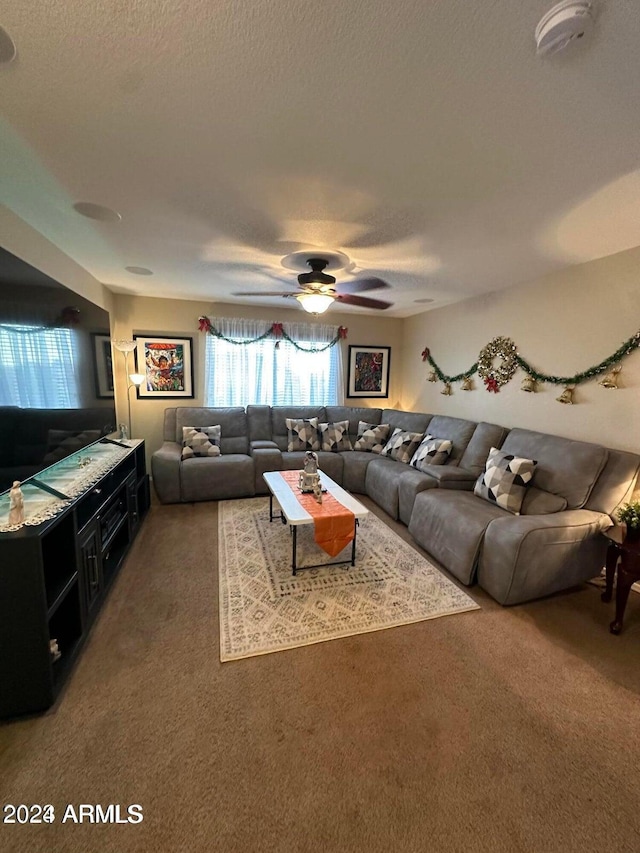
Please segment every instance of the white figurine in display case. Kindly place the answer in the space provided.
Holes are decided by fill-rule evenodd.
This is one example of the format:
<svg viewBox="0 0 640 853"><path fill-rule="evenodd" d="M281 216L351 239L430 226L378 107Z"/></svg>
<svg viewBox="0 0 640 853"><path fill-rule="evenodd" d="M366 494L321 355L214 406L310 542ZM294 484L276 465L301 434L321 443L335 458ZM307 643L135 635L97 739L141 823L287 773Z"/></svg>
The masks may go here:
<svg viewBox="0 0 640 853"><path fill-rule="evenodd" d="M20 487L22 482L15 480L9 492L10 509L9 516L9 525L13 526L24 524L24 498Z"/></svg>

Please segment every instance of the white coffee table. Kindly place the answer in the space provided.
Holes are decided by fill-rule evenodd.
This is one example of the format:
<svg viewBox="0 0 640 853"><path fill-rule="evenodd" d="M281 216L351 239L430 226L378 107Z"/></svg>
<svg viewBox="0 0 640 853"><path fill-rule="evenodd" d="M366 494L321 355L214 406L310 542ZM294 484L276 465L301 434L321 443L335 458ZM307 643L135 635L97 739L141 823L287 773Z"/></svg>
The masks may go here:
<svg viewBox="0 0 640 853"><path fill-rule="evenodd" d="M270 495L269 513L271 522L275 519L281 519L282 523L289 525L292 533L292 571L295 576L298 570L335 565L355 565L356 549L356 533L360 518L365 517L369 513L368 509L349 493L336 483L324 472L320 471L321 484L323 489L354 514L355 518L351 554L350 560L345 560L301 566L297 566L297 528L302 525L314 524L313 516L306 511L299 501L297 493L282 476L282 471L264 472L263 477L269 489ZM274 513L273 508L274 497L280 508L280 512Z"/></svg>

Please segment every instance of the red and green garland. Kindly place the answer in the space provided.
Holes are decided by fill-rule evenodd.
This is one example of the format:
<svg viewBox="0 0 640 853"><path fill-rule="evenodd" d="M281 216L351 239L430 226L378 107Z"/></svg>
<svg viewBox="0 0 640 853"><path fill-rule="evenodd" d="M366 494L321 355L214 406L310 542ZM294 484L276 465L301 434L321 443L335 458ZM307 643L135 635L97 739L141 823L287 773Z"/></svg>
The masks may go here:
<svg viewBox="0 0 640 853"><path fill-rule="evenodd" d="M312 345L305 347L299 344L288 335L282 323L273 323L263 334L251 339L240 340L227 337L212 325L211 321L208 317L203 315L198 318L200 332L204 332L231 344L245 346L271 338L275 339L275 347L279 348L280 341L285 340L298 350L304 352L322 352L337 344L341 340L347 338L348 329L342 326L338 327L338 333L331 341L321 346Z"/></svg>
<svg viewBox="0 0 640 853"><path fill-rule="evenodd" d="M495 337L481 351L476 362L468 369L456 375L446 375L433 358L428 347L421 352L422 360L429 363L432 369L426 380L434 382L439 380L446 384L444 393L451 393L445 389L453 382L462 381L464 390L471 390L470 379L476 372L482 378L487 391L498 393L501 387L510 381L518 368L526 372L528 386L522 390L534 390L535 382L542 382L557 385L563 385L572 390L575 386L607 372L618 375L620 369L619 362L640 347L640 330L622 343L616 351L599 363L572 376L561 376L553 374L546 374L536 369L520 355L514 342L507 337ZM608 376L600 383L609 388L617 387L615 379Z"/></svg>

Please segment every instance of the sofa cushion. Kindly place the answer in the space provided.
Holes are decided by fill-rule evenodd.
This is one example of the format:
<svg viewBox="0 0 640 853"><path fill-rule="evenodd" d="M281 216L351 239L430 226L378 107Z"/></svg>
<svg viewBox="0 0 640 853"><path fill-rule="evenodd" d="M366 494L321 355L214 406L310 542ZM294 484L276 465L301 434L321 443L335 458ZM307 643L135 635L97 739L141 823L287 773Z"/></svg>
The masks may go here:
<svg viewBox="0 0 640 853"><path fill-rule="evenodd" d="M64 430L50 429L47 434L47 451L43 461L51 464L77 451L98 440L101 436L100 430Z"/></svg>
<svg viewBox="0 0 640 853"><path fill-rule="evenodd" d="M528 486L521 509L521 515L540 515L561 512L567 508L567 501L564 497L550 493L540 489L535 486Z"/></svg>
<svg viewBox="0 0 640 853"><path fill-rule="evenodd" d="M402 470L398 477L398 517L407 527L410 521L416 496L422 491L427 489L438 488L438 484L437 480L420 471L408 466Z"/></svg>
<svg viewBox="0 0 640 853"><path fill-rule="evenodd" d="M320 442L318 432L318 418L300 419L287 418L285 421L288 431L287 452L305 450L316 451L320 449Z"/></svg>
<svg viewBox="0 0 640 853"><path fill-rule="evenodd" d="M249 449L248 430L248 423L245 410L241 407L206 407L183 406L177 407L175 420L176 434L174 439L181 447L182 441L182 430L183 426L204 427L214 424L221 426L221 436L220 447L222 455L233 454L247 454Z"/></svg>
<svg viewBox="0 0 640 853"><path fill-rule="evenodd" d="M14 444L11 464L15 466L30 466L42 464L43 458L47 451L47 445L18 444Z"/></svg>
<svg viewBox="0 0 640 853"><path fill-rule="evenodd" d="M390 428L389 424L380 424L378 425L360 421L358 425L358 429L357 438L353 448L356 451L360 451L371 452L379 454L381 453L389 436Z"/></svg>
<svg viewBox="0 0 640 853"><path fill-rule="evenodd" d="M347 406L326 406L326 417L320 420L334 422L349 420L349 437L353 445L357 437L359 421L364 421L368 423L378 425L381 421L382 409L378 408Z"/></svg>
<svg viewBox="0 0 640 853"><path fill-rule="evenodd" d="M536 466L536 461L515 456L504 452L496 448L491 448L486 464L484 473L479 476L474 489L475 495L495 504L515 515L519 515L525 496L526 488L532 481Z"/></svg>
<svg viewBox="0 0 640 853"><path fill-rule="evenodd" d="M410 463L411 466L421 471L425 471L428 465L444 465L451 454L453 445L450 440L435 438L429 433L422 441L411 458Z"/></svg>
<svg viewBox="0 0 640 853"><path fill-rule="evenodd" d="M478 474L454 465L431 466L427 465L423 469L426 474L435 479L439 488L465 490L472 491L475 485Z"/></svg>
<svg viewBox="0 0 640 853"><path fill-rule="evenodd" d="M586 504L593 488L608 459L608 451L602 446L522 429L512 429L500 448L507 453L537 460L535 483L538 488L567 498L567 509L580 508Z"/></svg>
<svg viewBox="0 0 640 853"><path fill-rule="evenodd" d="M219 456L221 452L220 449L221 429L220 425L205 427L195 427L187 426L183 427L183 437L181 459L183 460L195 457L214 456Z"/></svg>
<svg viewBox="0 0 640 853"><path fill-rule="evenodd" d="M611 515L619 504L631 500L634 496L634 489L640 491L640 457L635 453L609 449L607 462L590 494L586 509L607 513Z"/></svg>
<svg viewBox="0 0 640 853"><path fill-rule="evenodd" d="M401 474L412 470L405 463L393 460L389 457L375 456L367 468L365 479L365 493L375 501L388 515L397 520L399 516L399 483Z"/></svg>
<svg viewBox="0 0 640 853"><path fill-rule="evenodd" d="M348 451L353 449L348 435L349 427L349 419L343 421L328 423L318 423L318 431L321 443L321 450L333 452Z"/></svg>
<svg viewBox="0 0 640 853"><path fill-rule="evenodd" d="M453 491L440 489L425 490L416 495L408 529L413 538L433 557L459 580L468 585L473 583L479 554L486 529L494 519L503 517L515 520L513 516L507 513L496 505L480 499L470 492Z"/></svg>
<svg viewBox="0 0 640 853"><path fill-rule="evenodd" d="M355 450L339 454L343 461L343 480L342 485L349 492L361 494L366 494L366 472L369 464L373 461L378 459L379 455L368 452Z"/></svg>
<svg viewBox="0 0 640 853"><path fill-rule="evenodd" d="M183 502L218 500L231 498L253 496L255 492L253 459L246 454L230 454L217 457L195 457L181 464L179 473L181 498Z"/></svg>
<svg viewBox="0 0 640 853"><path fill-rule="evenodd" d="M380 455L385 456L408 465L423 437L423 433L418 433L402 430L397 428L382 450Z"/></svg>
<svg viewBox="0 0 640 853"><path fill-rule="evenodd" d="M491 447L501 448L508 433L507 429L501 426L484 422L479 422L476 427L470 440L459 461L459 466L473 473L477 476L484 471L487 457ZM455 438L454 440L454 456L455 454Z"/></svg>
<svg viewBox="0 0 640 853"><path fill-rule="evenodd" d="M452 443L452 449L446 464L458 464L477 428L476 422L465 419L440 415L434 415L430 421L427 432L431 435L443 439L449 439Z"/></svg>
<svg viewBox="0 0 640 853"><path fill-rule="evenodd" d="M411 412L395 409L384 409L381 418L381 422L390 424L392 430L398 428L405 431L418 432L424 435L432 419L433 415L416 412Z"/></svg>

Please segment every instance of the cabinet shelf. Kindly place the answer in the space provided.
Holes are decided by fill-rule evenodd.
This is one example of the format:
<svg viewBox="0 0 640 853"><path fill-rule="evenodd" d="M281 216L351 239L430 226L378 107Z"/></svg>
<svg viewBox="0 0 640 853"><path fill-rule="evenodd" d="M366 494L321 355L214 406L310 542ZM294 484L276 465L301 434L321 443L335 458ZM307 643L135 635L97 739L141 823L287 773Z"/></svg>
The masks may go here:
<svg viewBox="0 0 640 853"><path fill-rule="evenodd" d="M48 610L48 618L51 618L55 613L78 578L78 572L75 570L71 577L62 585Z"/></svg>
<svg viewBox="0 0 640 853"><path fill-rule="evenodd" d="M149 506L149 479L146 470L144 441L135 440L112 448L107 445L83 448L82 455L92 455L96 466L89 474L71 457L39 476L54 486L67 478L77 484L73 498L55 504L56 496L48 496L46 507L37 495L42 491L27 481L22 492L30 496L29 523L17 530L0 529L0 623L2 630L0 649L0 717L7 718L46 710L56 701L65 680L73 671L73 666ZM0 524L8 504L8 495L0 494ZM56 661L51 650L54 640L61 656ZM85 477L87 485L84 490L76 488Z"/></svg>
<svg viewBox="0 0 640 853"><path fill-rule="evenodd" d="M129 519L128 515L123 515L117 523L111 530L104 542L102 542L102 550L104 554L108 553L116 537L127 523Z"/></svg>

